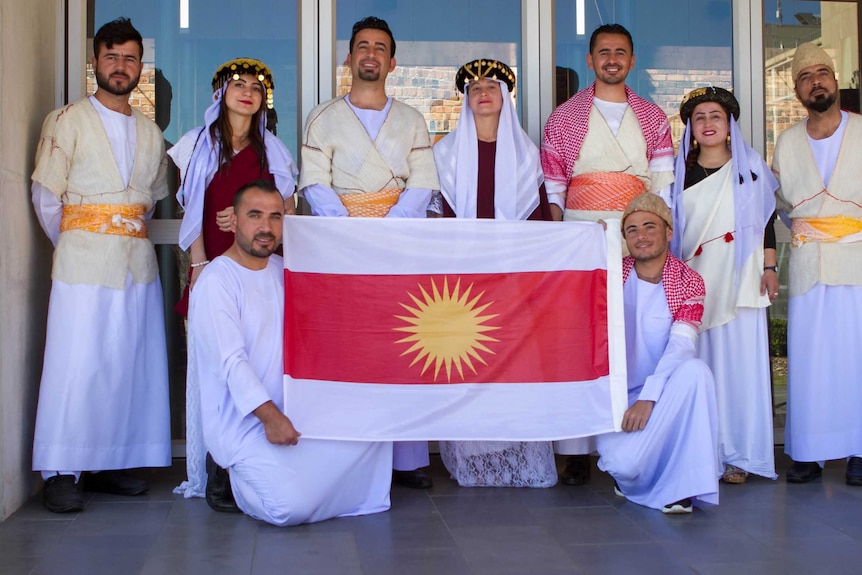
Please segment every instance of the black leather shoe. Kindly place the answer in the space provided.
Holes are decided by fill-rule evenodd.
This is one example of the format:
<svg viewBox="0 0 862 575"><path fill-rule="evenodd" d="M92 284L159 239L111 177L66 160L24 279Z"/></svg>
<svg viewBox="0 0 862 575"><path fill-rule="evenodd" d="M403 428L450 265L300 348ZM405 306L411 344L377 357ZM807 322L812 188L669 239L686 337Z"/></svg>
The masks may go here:
<svg viewBox="0 0 862 575"><path fill-rule="evenodd" d="M577 486L586 484L589 481L591 473L591 463L589 455L572 455L567 458L566 464L562 472L559 477L561 483L566 485Z"/></svg>
<svg viewBox="0 0 862 575"><path fill-rule="evenodd" d="M206 501L210 508L217 512L234 513L239 513L241 512L236 503L233 495L228 472L215 463L210 454L207 452L206 461L207 481L205 495Z"/></svg>
<svg viewBox="0 0 862 575"><path fill-rule="evenodd" d="M851 457L847 465L846 476L846 484L854 486L862 486L862 457Z"/></svg>
<svg viewBox="0 0 862 575"><path fill-rule="evenodd" d="M83 496L77 487L74 475L57 475L47 479L44 484L43 499L43 505L50 511L56 513L78 512L83 510L84 504Z"/></svg>
<svg viewBox="0 0 862 575"><path fill-rule="evenodd" d="M103 471L95 473L86 473L83 482L83 487L85 491L106 493L118 495L131 496L141 495L145 493L149 490L149 486L147 482L142 480L136 479L121 471Z"/></svg>
<svg viewBox="0 0 862 575"><path fill-rule="evenodd" d="M821 476L823 471L817 462L795 462L786 474L786 480L790 483L807 483Z"/></svg>
<svg viewBox="0 0 862 575"><path fill-rule="evenodd" d="M417 469L412 471L405 471L393 470L393 480L399 485L410 488L417 489L425 489L433 487L433 480L425 473L421 470Z"/></svg>

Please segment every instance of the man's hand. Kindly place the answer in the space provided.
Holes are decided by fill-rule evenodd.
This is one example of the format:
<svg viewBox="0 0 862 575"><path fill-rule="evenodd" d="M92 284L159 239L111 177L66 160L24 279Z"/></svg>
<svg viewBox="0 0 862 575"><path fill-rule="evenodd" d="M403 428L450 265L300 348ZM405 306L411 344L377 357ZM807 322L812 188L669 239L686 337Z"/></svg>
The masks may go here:
<svg viewBox="0 0 862 575"><path fill-rule="evenodd" d="M278 445L297 445L301 434L294 427L291 421L276 407L272 401L267 401L252 412L263 422L267 439L270 443Z"/></svg>
<svg viewBox="0 0 862 575"><path fill-rule="evenodd" d="M233 206L229 206L226 208L216 213L216 222L219 229L224 232L232 232L230 220L231 216L234 212Z"/></svg>
<svg viewBox="0 0 862 575"><path fill-rule="evenodd" d="M649 401L637 400L625 413L622 422L622 430L626 432L640 431L644 429L651 415L655 401Z"/></svg>
<svg viewBox="0 0 862 575"><path fill-rule="evenodd" d="M563 211L558 205L551 203L549 207L550 207L550 214L551 212L552 221L563 221Z"/></svg>

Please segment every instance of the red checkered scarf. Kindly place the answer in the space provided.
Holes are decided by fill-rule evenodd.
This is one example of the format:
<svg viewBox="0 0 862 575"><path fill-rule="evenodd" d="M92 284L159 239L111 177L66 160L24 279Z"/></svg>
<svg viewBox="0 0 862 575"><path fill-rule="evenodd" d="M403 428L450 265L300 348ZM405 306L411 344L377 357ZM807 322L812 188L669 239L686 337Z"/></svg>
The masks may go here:
<svg viewBox="0 0 862 575"><path fill-rule="evenodd" d="M681 322L692 326L695 330L699 329L704 311L705 285L701 276L690 267L668 252L666 262L662 275L662 282L669 309L675 322ZM627 280L634 267L635 259L630 256L626 256L623 261L623 284Z"/></svg>
<svg viewBox="0 0 862 575"><path fill-rule="evenodd" d="M541 150L542 166L546 179L568 185L577 158L589 127L589 117L595 93L595 82L556 108L545 125ZM636 95L630 88L626 86L627 102L635 114L643 132L647 148L647 156L651 170L653 161L663 158L673 161L673 147L669 123L665 114L658 106Z"/></svg>

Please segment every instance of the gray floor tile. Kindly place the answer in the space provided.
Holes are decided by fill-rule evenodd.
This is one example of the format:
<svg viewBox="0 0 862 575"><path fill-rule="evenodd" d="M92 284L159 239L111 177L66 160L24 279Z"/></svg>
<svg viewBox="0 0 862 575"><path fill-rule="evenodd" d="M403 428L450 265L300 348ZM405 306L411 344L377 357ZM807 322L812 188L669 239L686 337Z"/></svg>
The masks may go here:
<svg viewBox="0 0 862 575"><path fill-rule="evenodd" d="M540 525L544 526L562 545L583 544L598 544L612 541L618 543L628 543L645 542L650 540L648 533L634 522L611 507L602 508L569 508L547 509L532 509L531 513Z"/></svg>
<svg viewBox="0 0 862 575"><path fill-rule="evenodd" d="M76 518L73 528L76 533L91 535L157 535L165 525L173 504L166 502L125 501L121 502L94 502L87 505L84 512Z"/></svg>
<svg viewBox="0 0 862 575"><path fill-rule="evenodd" d="M557 540L541 526L500 526L492 527L461 527L452 529L453 536L474 573L494 573L498 574L525 573L578 572L575 564Z"/></svg>
<svg viewBox="0 0 862 575"><path fill-rule="evenodd" d="M395 549L387 553L377 552L368 552L364 549L360 548L362 566L364 573L371 575L437 575L441 574L452 575L469 575L473 573L459 549L419 548Z"/></svg>
<svg viewBox="0 0 862 575"><path fill-rule="evenodd" d="M351 533L295 533L289 528L278 530L260 531L256 539L252 573L271 575L285 573L309 575L326 574L360 575L363 573L355 539Z"/></svg>
<svg viewBox="0 0 862 575"><path fill-rule="evenodd" d="M86 494L86 510L81 514L59 515L46 512L38 495L0 526L0 575L36 573L138 574L185 573L207 575L264 573L331 574L524 574L663 574L738 575L748 573L786 575L821 573L837 575L862 573L862 490L844 485L844 462L829 462L822 479L802 486L752 477L744 486L721 485L721 506L696 509L691 516L670 517L613 496L611 478L595 470L588 486L541 489L461 488L449 480L437 457L432 457L431 473L436 483L431 490L392 489L392 509L386 513L288 528L276 528L240 515L214 513L202 499L184 499L171 493L184 474L184 462L178 461L171 470L137 470L134 474L152 482L150 495L133 498ZM777 457L782 474L789 464L786 456Z"/></svg>
<svg viewBox="0 0 862 575"><path fill-rule="evenodd" d="M4 557L0 563L0 575L20 575L29 574L39 561L39 557Z"/></svg>
<svg viewBox="0 0 862 575"><path fill-rule="evenodd" d="M685 565L672 553L652 543L639 543L623 544L614 542L610 543L589 545L579 544L566 547L566 551L576 564L590 575L616 575L630 573L636 573L640 575L667 575L686 574L690 575L694 572Z"/></svg>
<svg viewBox="0 0 862 575"><path fill-rule="evenodd" d="M516 526L535 525L536 521L529 512L528 508L517 500L496 500L489 498L435 498L434 503L448 528L477 526L496 527L502 525Z"/></svg>
<svg viewBox="0 0 862 575"><path fill-rule="evenodd" d="M66 521L9 520L0 525L0 564L11 558L40 556L46 554L59 542L60 538L74 521L70 519Z"/></svg>
<svg viewBox="0 0 862 575"><path fill-rule="evenodd" d="M69 573L95 575L131 574L140 572L146 561L156 535L65 535L60 542L36 564L32 571L32 575L54 575L58 573Z"/></svg>

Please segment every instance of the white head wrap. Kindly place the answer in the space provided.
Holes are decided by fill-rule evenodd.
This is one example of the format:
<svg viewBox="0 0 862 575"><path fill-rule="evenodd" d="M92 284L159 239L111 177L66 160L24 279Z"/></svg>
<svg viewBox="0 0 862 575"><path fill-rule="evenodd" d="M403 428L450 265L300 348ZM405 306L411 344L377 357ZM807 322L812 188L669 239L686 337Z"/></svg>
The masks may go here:
<svg viewBox="0 0 862 575"><path fill-rule="evenodd" d="M500 86L503 102L497 133L495 168L495 188L494 199L496 219L526 220L539 204L539 189L544 180L539 157L539 150L520 126L515 107L505 82L495 79ZM464 88L464 100L457 128L437 143L433 148L442 194L458 218L475 218L477 206L478 139L473 115L469 105L469 82Z"/></svg>

